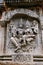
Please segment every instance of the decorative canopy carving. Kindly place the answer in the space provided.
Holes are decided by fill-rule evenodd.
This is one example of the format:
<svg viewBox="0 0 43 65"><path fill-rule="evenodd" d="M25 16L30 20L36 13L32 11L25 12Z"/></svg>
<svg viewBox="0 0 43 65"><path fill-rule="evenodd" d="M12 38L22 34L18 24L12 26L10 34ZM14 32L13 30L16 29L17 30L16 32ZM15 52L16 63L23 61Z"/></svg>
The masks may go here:
<svg viewBox="0 0 43 65"><path fill-rule="evenodd" d="M16 9L14 10L10 11L12 10L4 12L3 12L1 20L0 18L0 23L2 20L5 24L5 21L10 21L10 20L14 15L19 14L24 14L33 18L37 18L35 19L39 18L39 17L36 12L30 10L24 9Z"/></svg>

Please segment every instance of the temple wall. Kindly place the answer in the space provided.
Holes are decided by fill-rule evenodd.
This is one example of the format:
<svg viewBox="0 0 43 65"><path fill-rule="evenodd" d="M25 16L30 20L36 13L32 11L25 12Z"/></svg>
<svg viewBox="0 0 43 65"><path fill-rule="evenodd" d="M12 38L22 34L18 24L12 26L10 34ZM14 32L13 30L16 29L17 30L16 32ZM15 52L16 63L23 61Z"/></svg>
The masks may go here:
<svg viewBox="0 0 43 65"><path fill-rule="evenodd" d="M39 58L38 59L40 59L41 56L41 59L42 59L42 63L39 63L40 61L39 62L36 60L36 62L35 61L32 61L32 63L26 64L25 63L24 64L19 64L19 63L16 64L16 63L15 64L13 62L10 62L9 63L7 61L10 61L8 60L3 63L1 62L0 65L6 64L5 65L43 65L43 15L42 15L42 11L40 11L40 15L39 14L40 22L41 22L41 27L42 28L41 31L42 31L42 43L41 44L42 44L42 53L41 54L39 54L39 56L38 56ZM4 27L0 25L0 57L2 56L2 57L4 57L3 55L5 55L8 57L7 59L10 58L11 61L11 57L10 56L8 56L9 54L5 54L4 50L6 49L4 48L4 43L5 43L4 37L5 37L5 32L4 31L5 31L5 28ZM32 57L33 60L34 58ZM39 50L39 51L41 51ZM6 57L5 58L6 59ZM8 30L7 30L8 31ZM37 56L36 56L37 57ZM36 59L36 58L35 59ZM13 60L14 61L14 60ZM5 63L6 62L6 63Z"/></svg>

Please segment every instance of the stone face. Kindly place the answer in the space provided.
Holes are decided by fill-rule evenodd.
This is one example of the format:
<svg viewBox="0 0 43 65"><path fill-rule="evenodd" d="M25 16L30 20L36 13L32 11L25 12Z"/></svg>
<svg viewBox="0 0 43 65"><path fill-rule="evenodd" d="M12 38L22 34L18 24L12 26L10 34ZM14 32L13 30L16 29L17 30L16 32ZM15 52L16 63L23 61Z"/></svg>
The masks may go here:
<svg viewBox="0 0 43 65"><path fill-rule="evenodd" d="M3 32L1 33L0 31L0 35L3 37L0 37L0 44L1 46L2 45L2 48L1 47L0 45L1 50L2 49L2 52L0 53L5 52L1 55L3 56L0 56L1 57L0 61L3 60L4 62L4 60L8 61L9 60L13 62L11 63L15 62L13 63L22 63L20 65L23 63L26 64L24 63L30 64L30 65L35 63L36 62L41 61L42 63L43 59L43 55L41 55L42 53L42 33L41 26L40 22L41 22L38 15L37 16L36 12L26 9L16 9L11 11L5 12L3 12L2 17L0 21L3 26L3 28L1 25L0 30Z"/></svg>

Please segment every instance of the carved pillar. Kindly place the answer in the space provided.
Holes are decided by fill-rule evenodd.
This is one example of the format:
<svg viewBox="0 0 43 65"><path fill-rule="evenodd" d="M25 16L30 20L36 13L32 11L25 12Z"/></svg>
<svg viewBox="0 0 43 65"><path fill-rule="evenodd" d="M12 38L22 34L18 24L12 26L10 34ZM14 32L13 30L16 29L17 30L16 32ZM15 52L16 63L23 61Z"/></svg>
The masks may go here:
<svg viewBox="0 0 43 65"><path fill-rule="evenodd" d="M4 27L1 27L0 25L0 54L3 54L4 44Z"/></svg>

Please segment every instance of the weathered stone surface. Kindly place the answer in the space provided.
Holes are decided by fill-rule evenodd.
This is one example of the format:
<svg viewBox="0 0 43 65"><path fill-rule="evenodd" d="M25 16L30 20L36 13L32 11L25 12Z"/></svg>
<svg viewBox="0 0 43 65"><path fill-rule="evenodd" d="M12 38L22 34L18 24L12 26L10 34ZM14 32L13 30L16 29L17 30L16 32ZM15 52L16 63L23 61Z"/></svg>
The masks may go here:
<svg viewBox="0 0 43 65"><path fill-rule="evenodd" d="M0 49L1 47L0 52L2 52L0 53L5 52L4 54L7 56L0 56L1 57L0 60L1 62L1 60L6 63L0 63L1 65L5 64L6 65L38 65L37 61L38 63L39 61L39 65L42 61L42 65L43 65L43 60L42 47L43 43L42 45L42 37L43 37L41 33L43 33L42 31L40 21L41 23L41 19L39 19L39 17L36 13L36 12L26 9L16 9L11 11L5 12L2 14L2 18L1 18L0 22L2 22L3 26L5 23L5 25L3 28L1 25L0 30L1 30L0 35L1 35L0 38ZM10 58L9 56L10 54L11 56ZM8 56L6 55L7 53L8 55ZM39 53L40 55L41 56L38 55ZM7 62L8 60L9 62L9 63ZM13 63L10 63L11 61ZM36 55L37 53L37 57Z"/></svg>

